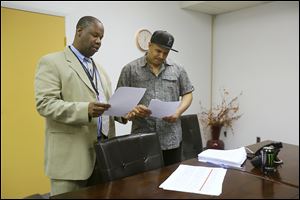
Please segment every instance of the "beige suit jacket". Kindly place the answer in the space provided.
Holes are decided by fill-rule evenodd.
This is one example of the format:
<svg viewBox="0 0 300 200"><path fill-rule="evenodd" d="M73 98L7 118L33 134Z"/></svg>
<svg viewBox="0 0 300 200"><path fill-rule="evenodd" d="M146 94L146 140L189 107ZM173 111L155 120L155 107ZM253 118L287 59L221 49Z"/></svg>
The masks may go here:
<svg viewBox="0 0 300 200"><path fill-rule="evenodd" d="M89 102L97 102L96 94L83 68L78 60L67 46L64 51L49 54L41 58L37 67L35 79L35 88L36 106L38 113L46 118L45 141L45 169L46 175L53 179L76 180L84 180L89 178L93 171L96 157L94 148L94 144L97 140L97 118L93 118L90 122L88 118L88 106ZM101 81L107 101L111 95L111 83L107 75L102 67L96 64L101 77ZM114 118L110 118L109 123L109 137L115 136Z"/></svg>

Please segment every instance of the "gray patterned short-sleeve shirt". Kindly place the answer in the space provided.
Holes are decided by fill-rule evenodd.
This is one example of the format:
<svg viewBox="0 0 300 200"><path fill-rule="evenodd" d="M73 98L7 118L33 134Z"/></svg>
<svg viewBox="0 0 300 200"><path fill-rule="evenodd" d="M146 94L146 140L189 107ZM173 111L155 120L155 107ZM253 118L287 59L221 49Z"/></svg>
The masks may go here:
<svg viewBox="0 0 300 200"><path fill-rule="evenodd" d="M159 73L156 77L152 72L147 64L146 56L142 57L137 59L126 65L122 70L117 87L124 87L122 86L133 87L146 88L146 91L143 97L139 103L148 107L151 99L158 99L162 101L179 101L180 96L182 96L193 91L194 89L185 70L180 66L167 59L162 65ZM161 119L150 117L145 118L137 118L132 121L132 133L146 133L155 132L158 134L162 150L177 148L182 140L182 133L180 120L174 123L169 123Z"/></svg>

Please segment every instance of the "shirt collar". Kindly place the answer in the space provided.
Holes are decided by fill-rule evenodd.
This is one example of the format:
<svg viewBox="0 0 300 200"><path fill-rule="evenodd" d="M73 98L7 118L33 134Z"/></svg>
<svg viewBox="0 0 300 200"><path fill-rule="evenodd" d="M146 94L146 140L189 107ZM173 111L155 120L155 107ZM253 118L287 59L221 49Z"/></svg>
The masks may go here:
<svg viewBox="0 0 300 200"><path fill-rule="evenodd" d="M82 63L88 62L83 58L87 58L79 52L73 45L70 45L70 47L72 50L76 55ZM88 57L87 59L89 59Z"/></svg>
<svg viewBox="0 0 300 200"><path fill-rule="evenodd" d="M146 56L147 58L147 53L141 58L140 62L140 66L142 67L146 67L147 65L147 61ZM162 65L166 66L164 67L170 66L171 66L171 65L168 60L167 58L164 63Z"/></svg>

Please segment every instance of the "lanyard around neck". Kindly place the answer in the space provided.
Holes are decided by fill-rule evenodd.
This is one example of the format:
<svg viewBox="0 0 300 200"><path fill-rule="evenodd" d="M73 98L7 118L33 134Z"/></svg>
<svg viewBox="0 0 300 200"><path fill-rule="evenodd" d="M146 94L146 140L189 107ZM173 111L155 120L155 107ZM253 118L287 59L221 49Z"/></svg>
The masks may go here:
<svg viewBox="0 0 300 200"><path fill-rule="evenodd" d="M98 96L99 96L98 87L97 80L96 69L97 71L95 64L93 60L91 59L93 66L93 77L91 75L88 70L77 56L73 51L69 45L69 47L70 49L75 56L78 60L82 66L85 72L88 77L93 88ZM94 77L95 77L95 82L94 84L93 78ZM96 86L95 84L96 82Z"/></svg>

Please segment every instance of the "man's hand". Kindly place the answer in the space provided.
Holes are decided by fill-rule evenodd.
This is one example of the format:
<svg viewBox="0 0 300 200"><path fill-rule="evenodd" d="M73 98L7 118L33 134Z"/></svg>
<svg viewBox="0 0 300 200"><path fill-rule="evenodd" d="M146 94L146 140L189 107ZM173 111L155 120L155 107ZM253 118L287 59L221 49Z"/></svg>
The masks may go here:
<svg viewBox="0 0 300 200"><path fill-rule="evenodd" d="M185 110L190 106L193 98L192 93L191 91L190 93L188 93L182 96L181 102L179 106L176 111L176 113L170 116L167 116L163 118L162 119L168 122L173 123L177 121Z"/></svg>
<svg viewBox="0 0 300 200"><path fill-rule="evenodd" d="M103 112L107 110L109 107L110 109L110 104L106 104L97 102L91 102L90 104L89 102L88 109L88 113L89 117L98 117L103 114Z"/></svg>
<svg viewBox="0 0 300 200"><path fill-rule="evenodd" d="M143 118L147 117L151 115L151 110L149 110L146 106L142 105L138 105L124 117L127 118L125 119L131 120L137 117L141 117Z"/></svg>
<svg viewBox="0 0 300 200"><path fill-rule="evenodd" d="M162 118L165 122L166 121L170 123L173 123L177 121L180 116L180 115L176 113L170 116L164 117Z"/></svg>

